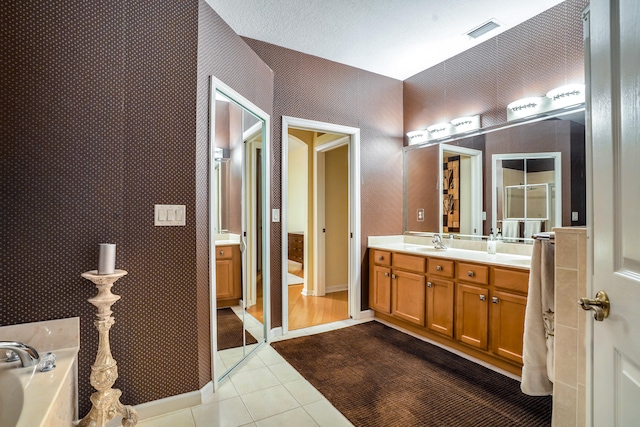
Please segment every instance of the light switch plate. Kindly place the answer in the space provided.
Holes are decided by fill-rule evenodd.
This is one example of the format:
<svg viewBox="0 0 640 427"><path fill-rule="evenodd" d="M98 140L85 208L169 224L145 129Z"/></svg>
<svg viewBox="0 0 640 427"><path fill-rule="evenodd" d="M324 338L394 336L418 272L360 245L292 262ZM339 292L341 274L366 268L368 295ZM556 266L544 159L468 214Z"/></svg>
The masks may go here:
<svg viewBox="0 0 640 427"><path fill-rule="evenodd" d="M154 226L186 226L186 205L155 205L154 218Z"/></svg>
<svg viewBox="0 0 640 427"><path fill-rule="evenodd" d="M280 210L278 209L272 209L272 222L276 223L279 222L280 222Z"/></svg>
<svg viewBox="0 0 640 427"><path fill-rule="evenodd" d="M578 212L572 212L572 221L577 221L579 220L579 216Z"/></svg>

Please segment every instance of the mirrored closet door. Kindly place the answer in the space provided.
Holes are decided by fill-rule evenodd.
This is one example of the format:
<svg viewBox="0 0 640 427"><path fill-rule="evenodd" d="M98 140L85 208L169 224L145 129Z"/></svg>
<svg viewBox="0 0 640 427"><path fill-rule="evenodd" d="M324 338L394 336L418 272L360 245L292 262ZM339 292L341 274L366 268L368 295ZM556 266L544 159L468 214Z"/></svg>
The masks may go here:
<svg viewBox="0 0 640 427"><path fill-rule="evenodd" d="M215 299L212 298L212 323L215 331L216 367L218 378L223 378L265 339L265 292L264 288L265 216L264 192L265 188L263 145L266 135L265 117L245 105L249 103L212 77L211 83L210 142L211 155L210 176L210 225L212 241L210 249L212 289L215 289Z"/></svg>

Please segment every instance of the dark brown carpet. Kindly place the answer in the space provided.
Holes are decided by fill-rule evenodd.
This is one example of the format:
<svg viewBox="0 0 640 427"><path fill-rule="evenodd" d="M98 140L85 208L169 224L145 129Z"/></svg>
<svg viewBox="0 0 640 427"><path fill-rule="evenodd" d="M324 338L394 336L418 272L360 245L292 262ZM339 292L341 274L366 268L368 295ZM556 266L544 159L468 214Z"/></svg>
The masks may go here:
<svg viewBox="0 0 640 427"><path fill-rule="evenodd" d="M225 308L217 309L217 336L218 350L223 350L231 348L240 347L243 345L242 335L243 325L239 317L234 313L232 309L227 307ZM247 344L253 344L258 342L248 331L245 331Z"/></svg>
<svg viewBox="0 0 640 427"><path fill-rule="evenodd" d="M274 348L356 426L491 426L551 426L552 397L533 397L525 395L520 391L520 383L430 344L373 321L326 333L271 343Z"/></svg>

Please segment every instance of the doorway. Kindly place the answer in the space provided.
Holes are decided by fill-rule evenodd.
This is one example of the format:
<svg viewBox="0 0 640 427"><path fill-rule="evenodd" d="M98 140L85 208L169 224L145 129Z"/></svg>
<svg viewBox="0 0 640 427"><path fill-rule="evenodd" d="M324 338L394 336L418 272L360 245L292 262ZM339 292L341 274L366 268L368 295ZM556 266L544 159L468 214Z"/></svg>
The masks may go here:
<svg viewBox="0 0 640 427"><path fill-rule="evenodd" d="M359 318L360 308L359 258L359 223L354 219L359 218L359 186L358 163L353 160L359 158L359 133L358 129L299 119L283 117L283 211L281 216L283 223L283 335L292 330L349 318Z"/></svg>

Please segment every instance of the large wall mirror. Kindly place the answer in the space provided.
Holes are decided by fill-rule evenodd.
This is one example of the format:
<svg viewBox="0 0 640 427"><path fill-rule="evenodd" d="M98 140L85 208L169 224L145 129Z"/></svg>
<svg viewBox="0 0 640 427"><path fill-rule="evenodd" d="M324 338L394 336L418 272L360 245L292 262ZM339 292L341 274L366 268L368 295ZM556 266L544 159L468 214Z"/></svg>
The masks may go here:
<svg viewBox="0 0 640 427"><path fill-rule="evenodd" d="M220 380L265 340L267 327L265 313L267 294L266 289L266 255L267 233L265 196L266 188L266 158L265 153L268 123L268 116L222 83L212 77L211 81L210 142L210 227L211 232L210 259L210 276L215 295L212 299L212 346L216 352L214 370Z"/></svg>
<svg viewBox="0 0 640 427"><path fill-rule="evenodd" d="M473 134L404 148L404 233L440 233L461 238L486 236L492 231L506 233L509 242L530 242L533 234L560 226L580 226L586 224L585 130L584 106L578 106L573 109L478 131Z"/></svg>

